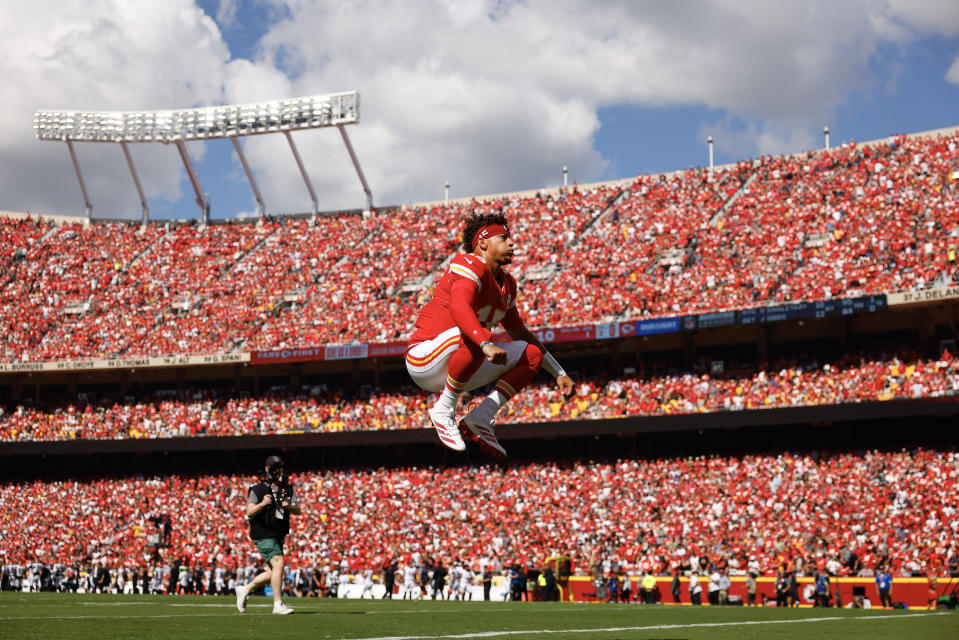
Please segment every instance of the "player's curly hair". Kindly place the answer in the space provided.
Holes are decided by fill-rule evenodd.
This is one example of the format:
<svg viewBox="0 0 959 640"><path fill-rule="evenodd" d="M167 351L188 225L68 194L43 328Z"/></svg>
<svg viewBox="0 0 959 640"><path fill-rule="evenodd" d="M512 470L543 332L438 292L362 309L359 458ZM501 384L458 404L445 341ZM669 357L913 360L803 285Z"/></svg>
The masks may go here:
<svg viewBox="0 0 959 640"><path fill-rule="evenodd" d="M506 216L502 213L489 213L485 214L471 214L464 217L465 226L463 232L463 248L468 253L472 252L473 248L472 243L477 232L485 226L493 224L500 224L509 229L508 222Z"/></svg>

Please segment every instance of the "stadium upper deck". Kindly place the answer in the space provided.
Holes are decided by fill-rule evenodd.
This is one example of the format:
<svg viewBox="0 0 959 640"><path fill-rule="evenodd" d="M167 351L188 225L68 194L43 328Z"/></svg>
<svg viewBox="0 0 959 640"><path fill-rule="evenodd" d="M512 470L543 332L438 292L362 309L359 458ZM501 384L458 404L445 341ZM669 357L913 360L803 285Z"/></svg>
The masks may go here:
<svg viewBox="0 0 959 640"><path fill-rule="evenodd" d="M522 282L521 309L533 327L549 327L734 309L786 301L820 300L947 285L959 281L959 133L952 130L929 136L900 136L868 145L849 144L827 151L777 158L765 157L715 171L692 170L561 192L416 206L364 216L337 215L310 220L294 219L208 226L151 224L90 225L8 217L0 221L0 362L220 353L338 343L398 341L407 337L434 275L457 249L458 219L469 210L502 209L510 217L521 253L512 269Z"/></svg>
<svg viewBox="0 0 959 640"><path fill-rule="evenodd" d="M906 354L867 358L849 355L830 362L778 360L759 367L746 367L720 375L709 375L706 361L684 372L655 367L643 368L634 376L594 374L578 376L577 394L565 405L550 381L532 385L508 404L497 420L498 425L509 424L706 413L873 402L909 398L954 398L959 395L959 359L947 351L936 361ZM204 390L177 397L168 395L125 400L107 395L82 401L58 402L56 398L40 407L19 405L6 411L0 404L0 442L130 439L308 434L425 428L424 416L433 399L410 385L368 389L323 388L318 385L309 389L274 391L253 396L232 391Z"/></svg>

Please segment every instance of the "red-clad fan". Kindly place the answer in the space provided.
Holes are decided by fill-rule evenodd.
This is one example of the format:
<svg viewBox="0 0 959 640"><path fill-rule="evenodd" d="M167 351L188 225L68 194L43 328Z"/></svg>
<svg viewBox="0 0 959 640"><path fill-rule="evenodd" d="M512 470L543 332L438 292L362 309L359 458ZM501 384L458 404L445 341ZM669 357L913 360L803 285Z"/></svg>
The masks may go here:
<svg viewBox="0 0 959 640"><path fill-rule="evenodd" d="M463 237L463 246L467 253L455 256L436 288L433 299L421 310L406 355L407 368L415 384L428 391L443 392L428 413L442 443L453 450L466 450L460 431L490 455L502 457L507 454L497 440L492 428L493 418L502 405L529 384L542 365L555 377L563 395L568 399L573 393L573 382L541 342L526 326L516 308L517 288L515 279L501 267L512 263L515 245L503 213L467 216ZM458 423L455 410L460 396L465 391L476 389L496 381L495 388ZM494 343L492 329L501 324L512 341Z"/></svg>

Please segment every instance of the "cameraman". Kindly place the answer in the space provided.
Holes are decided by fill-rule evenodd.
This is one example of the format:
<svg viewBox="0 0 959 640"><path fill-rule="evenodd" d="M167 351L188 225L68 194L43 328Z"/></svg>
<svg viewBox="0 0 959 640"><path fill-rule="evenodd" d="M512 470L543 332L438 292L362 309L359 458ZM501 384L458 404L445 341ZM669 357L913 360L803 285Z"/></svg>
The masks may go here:
<svg viewBox="0 0 959 640"><path fill-rule="evenodd" d="M236 586L237 608L242 613L246 611L246 602L250 592L269 582L273 590L274 614L291 614L294 610L282 603L284 568L283 546L284 540L289 531L289 516L302 514L301 508L285 473L283 460L277 456L270 456L266 461L264 480L250 487L248 502L246 506L246 516L250 524L250 536L267 564L266 569L255 577L249 584Z"/></svg>

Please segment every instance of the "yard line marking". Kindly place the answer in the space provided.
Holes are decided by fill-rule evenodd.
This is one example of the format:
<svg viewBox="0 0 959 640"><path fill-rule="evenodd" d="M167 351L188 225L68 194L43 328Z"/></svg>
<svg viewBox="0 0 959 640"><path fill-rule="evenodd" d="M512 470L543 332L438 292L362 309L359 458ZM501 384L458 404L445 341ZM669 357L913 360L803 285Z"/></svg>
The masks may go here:
<svg viewBox="0 0 959 640"><path fill-rule="evenodd" d="M805 623L842 620L847 621L871 621L899 619L909 617L919 617L943 615L952 615L946 611L941 613L922 613L860 616L856 617L835 616L805 619L708 623L675 624L663 625L583 629L531 630L499 631L478 632L463 634L445 635L387 636L347 640L430 640L445 639L486 638L502 636L543 634L567 634L659 630L757 625Z"/></svg>
<svg viewBox="0 0 959 640"><path fill-rule="evenodd" d="M385 610L369 611L366 613L375 614L393 614L397 613L406 614L433 613L444 613L458 615L463 611L450 609L440 609L436 610L426 609L408 609L404 610ZM487 612L503 613L522 612L528 612L529 608L520 607L516 608L504 608L488 609Z"/></svg>
<svg viewBox="0 0 959 640"><path fill-rule="evenodd" d="M155 615L126 615L108 616L100 615L78 616L30 616L8 617L0 617L0 621L7 620L75 620L84 619L103 620L108 619L112 620L129 619L160 618L179 618L202 617L226 617L238 616L243 615L238 613L233 614L223 613L202 613L200 614L177 614Z"/></svg>
<svg viewBox="0 0 959 640"><path fill-rule="evenodd" d="M205 607L208 608L235 608L235 604L195 603L197 604L183 603L166 603L151 601L138 602L132 601L130 602L77 602L76 605L87 607L111 607L134 606L159 606L197 608ZM271 607L271 604L251 604L247 607L260 607L264 608ZM41 606L49 606L46 602Z"/></svg>
<svg viewBox="0 0 959 640"><path fill-rule="evenodd" d="M66 616L14 616L0 617L0 621L9 620L68 620L81 619L106 620L144 618L178 618L201 617L230 617L243 615L238 613L229 613L166 614L144 615L88 615ZM364 611L360 612L369 615L380 615L436 613L457 613L452 611L440 609L441 610L402 610ZM234 609L236 605L230 604L201 604L193 605L186 603L148 603L115 603L120 605L133 604L153 604L174 607L213 607ZM330 615L356 615L356 611L343 611L331 610L320 607L305 607L301 605L296 607L299 611L326 613ZM247 607L272 608L272 604L251 604ZM96 603L97 605L108 606L107 603ZM93 603L76 603L89 605ZM511 609L516 612L521 609Z"/></svg>
<svg viewBox="0 0 959 640"><path fill-rule="evenodd" d="M236 604L221 604L203 603L199 604L181 603L156 603L165 606L187 608L223 608L236 609ZM247 607L272 608L273 604L258 604L248 603Z"/></svg>

